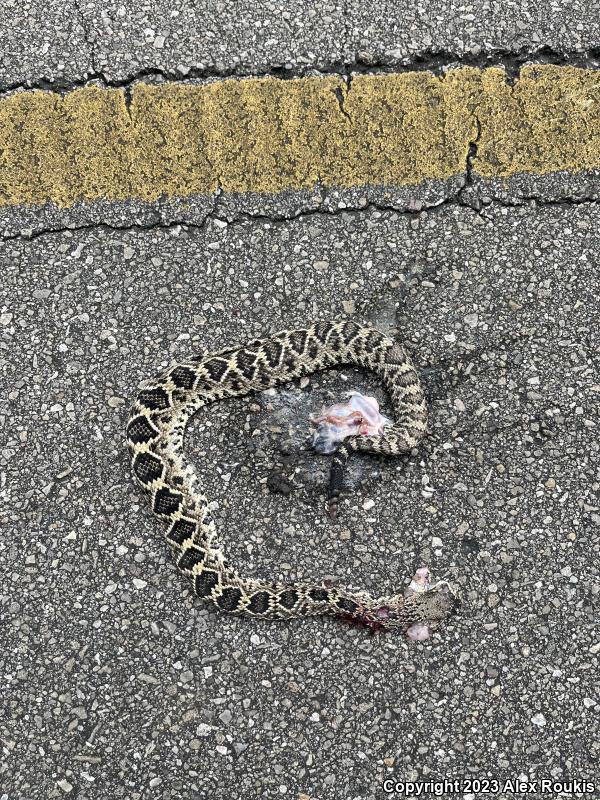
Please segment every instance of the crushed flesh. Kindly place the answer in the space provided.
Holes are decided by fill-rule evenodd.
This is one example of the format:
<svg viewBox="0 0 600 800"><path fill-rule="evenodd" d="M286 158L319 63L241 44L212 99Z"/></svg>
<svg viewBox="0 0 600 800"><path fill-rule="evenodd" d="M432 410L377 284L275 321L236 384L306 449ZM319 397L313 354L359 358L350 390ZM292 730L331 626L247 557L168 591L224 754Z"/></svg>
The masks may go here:
<svg viewBox="0 0 600 800"><path fill-rule="evenodd" d="M365 396L358 392L353 391L348 393L348 401L335 404L322 410L320 414L311 417L311 424L316 426L312 441L313 448L319 453L328 454L334 452L339 442L348 437L357 435L370 436L382 435L385 426L392 424L391 420L380 413L378 401L373 397Z"/></svg>

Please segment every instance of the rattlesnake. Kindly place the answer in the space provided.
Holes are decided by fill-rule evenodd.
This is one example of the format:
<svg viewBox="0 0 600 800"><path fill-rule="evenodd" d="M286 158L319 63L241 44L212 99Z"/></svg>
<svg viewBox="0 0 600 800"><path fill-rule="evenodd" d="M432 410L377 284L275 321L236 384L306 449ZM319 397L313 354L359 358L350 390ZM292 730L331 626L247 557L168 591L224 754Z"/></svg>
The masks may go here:
<svg viewBox="0 0 600 800"><path fill-rule="evenodd" d="M306 329L282 331L264 339L192 358L174 365L153 380L142 383L127 425L127 438L136 482L151 495L153 513L168 524L166 539L178 552L177 567L192 580L195 594L226 612L273 619L329 614L367 625L372 629L407 629L415 623L426 623L433 628L454 609L457 600L444 581L406 599L402 594L376 598L365 592L310 583L281 584L241 575L226 561L206 499L199 489L197 475L183 454L184 430L190 417L210 402L263 390L324 369L350 364L371 370L379 376L389 393L396 419L381 436L356 436L346 440L333 455L330 478L330 501L334 510L343 484L344 467L349 454L357 451L394 456L409 452L426 433L427 410L419 379L403 347L378 331L350 322L319 322Z"/></svg>

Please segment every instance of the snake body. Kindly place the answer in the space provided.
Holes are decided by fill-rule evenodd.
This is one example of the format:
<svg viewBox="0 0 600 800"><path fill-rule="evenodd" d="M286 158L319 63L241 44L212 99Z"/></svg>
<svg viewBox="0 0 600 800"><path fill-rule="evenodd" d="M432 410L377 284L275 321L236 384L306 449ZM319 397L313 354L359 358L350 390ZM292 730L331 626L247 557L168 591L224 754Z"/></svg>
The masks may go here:
<svg viewBox="0 0 600 800"><path fill-rule="evenodd" d="M342 487L345 462L351 452L364 452L394 456L409 452L426 435L427 409L419 379L403 347L378 331L349 321L317 323L304 329L282 331L264 339L212 353L206 353L174 365L153 380L142 383L127 424L127 439L136 483L150 495L153 513L167 525L166 539L177 552L177 567L192 580L195 594L226 612L266 619L277 619L328 614L366 625L372 629L407 629L416 622L436 626L455 606L455 597L444 582L406 599L402 594L376 598L365 592L310 583L277 583L242 575L226 560L206 498L201 492L193 466L185 459L183 448L185 427L192 415L210 403L267 389L320 370L352 364L374 372L388 391L396 420L379 436L356 436L345 440L334 456L331 468L330 496L334 505Z"/></svg>

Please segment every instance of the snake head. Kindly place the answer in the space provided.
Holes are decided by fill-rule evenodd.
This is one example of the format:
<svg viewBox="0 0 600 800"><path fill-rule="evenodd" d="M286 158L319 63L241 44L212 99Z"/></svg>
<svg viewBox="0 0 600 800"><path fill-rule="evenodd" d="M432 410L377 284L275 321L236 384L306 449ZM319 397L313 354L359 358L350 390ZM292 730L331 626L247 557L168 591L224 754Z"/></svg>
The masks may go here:
<svg viewBox="0 0 600 800"><path fill-rule="evenodd" d="M418 592L404 599L404 603L398 617L402 618L401 626L405 630L414 625L419 624L427 625L431 629L435 628L457 610L460 603L459 599L446 581L440 581L424 591Z"/></svg>
<svg viewBox="0 0 600 800"><path fill-rule="evenodd" d="M456 611L460 602L446 581L442 581L425 590L418 592L406 598L400 596L392 598L389 602L369 609L361 608L354 612L347 621L368 627L372 632L380 632L398 630L405 632L414 625L425 625L430 629L434 629Z"/></svg>

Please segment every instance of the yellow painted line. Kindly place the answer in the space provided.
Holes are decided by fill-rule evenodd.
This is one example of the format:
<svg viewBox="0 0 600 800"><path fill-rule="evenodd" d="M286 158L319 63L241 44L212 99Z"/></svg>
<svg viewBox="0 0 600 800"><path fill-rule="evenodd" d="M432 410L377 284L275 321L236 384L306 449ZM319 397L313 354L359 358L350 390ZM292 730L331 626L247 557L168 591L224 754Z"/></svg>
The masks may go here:
<svg viewBox="0 0 600 800"><path fill-rule="evenodd" d="M479 112L483 127L474 170L482 176L505 178L520 172L543 174L561 170L576 172L600 168L600 71L552 65L522 67L519 79L513 87L507 85L503 72L497 69L489 69L482 72L482 91Z"/></svg>
<svg viewBox="0 0 600 800"><path fill-rule="evenodd" d="M537 65L523 68L515 85L509 85L501 69L460 68L437 77L428 72L354 76L350 90L339 76L292 79L230 79L203 84L134 84L128 109L123 90L90 86L63 95L41 91L23 91L0 100L0 205L55 203L65 208L80 200L180 197L214 192L219 186L228 192L272 192L313 187L319 179L325 187L402 186L464 174L469 145L481 128L472 172L490 178L505 178L520 172L543 174L559 170L580 171L600 168L600 72L564 66Z"/></svg>

